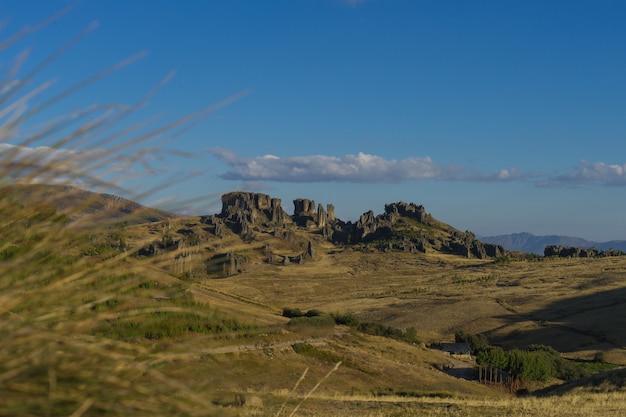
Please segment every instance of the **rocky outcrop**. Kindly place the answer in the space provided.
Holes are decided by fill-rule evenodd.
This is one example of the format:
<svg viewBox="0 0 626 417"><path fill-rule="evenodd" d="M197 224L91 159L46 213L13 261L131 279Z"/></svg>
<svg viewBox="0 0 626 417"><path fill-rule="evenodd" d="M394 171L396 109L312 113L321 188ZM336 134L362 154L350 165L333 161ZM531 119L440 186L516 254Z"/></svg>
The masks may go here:
<svg viewBox="0 0 626 417"><path fill-rule="evenodd" d="M313 200L298 198L293 201L294 205L294 217L306 216L311 217L315 217L315 201Z"/></svg>
<svg viewBox="0 0 626 417"><path fill-rule="evenodd" d="M229 223L234 232L240 234L248 234L254 226L259 226L282 225L290 220L289 217L282 208L280 199L272 198L266 194L242 192L232 192L222 196L222 210L218 217Z"/></svg>
<svg viewBox="0 0 626 417"><path fill-rule="evenodd" d="M587 248L556 245L547 245L544 249L544 257L581 258L601 257L608 256L621 256L625 255L624 251L611 249L605 250L598 250L595 248Z"/></svg>
<svg viewBox="0 0 626 417"><path fill-rule="evenodd" d="M293 263L301 264L308 260L314 259L315 255L314 246L312 242L308 240L306 251L297 255L293 256L289 255L282 255L275 253L268 247L263 248L267 257L267 263L282 265L289 265Z"/></svg>
<svg viewBox="0 0 626 417"><path fill-rule="evenodd" d="M393 231L393 227L399 219L403 217L412 219L427 226L432 217L426 213L423 206L412 203L397 202L385 205L385 213L377 216L371 210L362 214L356 224L355 231L355 241L365 241L379 239L386 239L391 237Z"/></svg>
<svg viewBox="0 0 626 417"><path fill-rule="evenodd" d="M215 222L215 226L214 233L217 237L222 238L223 238L225 232L224 227L225 227L223 221L220 219L219 219Z"/></svg>
<svg viewBox="0 0 626 417"><path fill-rule="evenodd" d="M363 213L348 236L352 236L354 243L359 242L363 243L376 242L376 246L381 250L399 250L414 253L420 252L424 253L431 250L449 253L470 258L487 259L503 256L506 252L502 246L481 242L470 232L462 232L442 223L438 222L429 214L425 210L423 206L410 203L398 202L385 205L385 213L377 216L371 211ZM439 234L432 231L438 230Z"/></svg>
<svg viewBox="0 0 626 417"><path fill-rule="evenodd" d="M325 227L328 221L328 218L327 213L324 209L322 205L323 204L318 204L318 206L316 214L316 221L317 227Z"/></svg>
<svg viewBox="0 0 626 417"><path fill-rule="evenodd" d="M224 220L215 216L201 216L200 222L208 226L203 229L209 233L213 233L216 237L223 238L225 234L225 227Z"/></svg>
<svg viewBox="0 0 626 417"><path fill-rule="evenodd" d="M357 236L359 241L363 240L366 237L376 232L381 222L379 218L375 217L374 212L370 210L362 214L356 224L356 228Z"/></svg>
<svg viewBox="0 0 626 417"><path fill-rule="evenodd" d="M294 200L293 199L294 209L293 220L298 226L310 229L315 227L316 223L315 201L313 200L299 198Z"/></svg>
<svg viewBox="0 0 626 417"><path fill-rule="evenodd" d="M398 216L402 216L414 219L418 221L419 223L428 224L428 220L432 218L426 212L424 206L411 203L399 202L394 203L385 205L385 212L389 218L393 221Z"/></svg>
<svg viewBox="0 0 626 417"><path fill-rule="evenodd" d="M233 251L231 251L226 253L215 255L206 262L206 272L212 274L220 274L224 276L229 276L241 273L245 271L248 263L248 258Z"/></svg>
<svg viewBox="0 0 626 417"><path fill-rule="evenodd" d="M327 221L331 223L335 221L336 219L335 214L335 210L334 205L330 204L327 204Z"/></svg>
<svg viewBox="0 0 626 417"><path fill-rule="evenodd" d="M234 192L222 196L222 212L216 217L232 230L243 237L254 241L254 232L262 230L284 240L294 242L294 226L320 234L329 241L344 244L364 244L371 248L382 250L399 250L414 253L424 253L430 251L449 253L471 258L487 259L501 257L507 253L502 246L481 242L470 232L462 232L436 220L419 204L400 202L386 204L384 213L376 215L371 210L362 214L356 223L343 222L335 217L335 207L329 203L326 208L312 200L301 198L293 200L294 213L291 217L283 211L279 200L264 194ZM313 258L313 246L298 256L271 255L270 262L282 264L299 263L307 259ZM214 222L216 236L223 228L218 222Z"/></svg>
<svg viewBox="0 0 626 417"><path fill-rule="evenodd" d="M308 229L319 228L324 228L329 224L335 222L334 206L328 203L326 211L321 204L318 204L316 209L315 201L301 198L294 200L294 211L293 220L297 225Z"/></svg>
<svg viewBox="0 0 626 417"><path fill-rule="evenodd" d="M502 246L493 244L485 243L477 240L474 234L470 232L464 232L456 231L451 234L451 239L448 245L448 247L451 253L470 258L473 257L480 259L495 258L500 257L505 255L505 250Z"/></svg>

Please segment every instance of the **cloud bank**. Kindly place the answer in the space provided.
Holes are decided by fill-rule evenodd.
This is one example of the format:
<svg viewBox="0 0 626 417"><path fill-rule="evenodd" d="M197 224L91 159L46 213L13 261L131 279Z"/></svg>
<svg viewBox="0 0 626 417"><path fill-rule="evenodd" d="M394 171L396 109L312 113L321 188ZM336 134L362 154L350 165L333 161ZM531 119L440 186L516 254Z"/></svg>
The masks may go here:
<svg viewBox="0 0 626 417"><path fill-rule="evenodd" d="M555 175L542 182L538 183L539 186L556 188L557 187L576 187L586 185L617 186L626 186L626 164L609 164L602 162L591 162L582 160L570 173Z"/></svg>
<svg viewBox="0 0 626 417"><path fill-rule="evenodd" d="M569 172L550 175L538 173L523 173L515 168L502 169L496 172L484 172L454 164L438 164L429 157L411 157L398 160L385 158L360 152L355 155L347 155L340 157L324 155L300 156L282 158L272 155L244 158L229 150L215 147L209 151L223 162L230 166L230 170L219 176L223 179L246 181L265 181L303 183L325 182L376 183L393 183L426 180L484 182L530 181L539 187L560 188L567 187L598 186L621 187L626 186L626 164L611 164L599 162L580 161L578 165Z"/></svg>
<svg viewBox="0 0 626 417"><path fill-rule="evenodd" d="M443 165L433 162L430 157L412 157L399 160L385 158L360 152L355 155L347 155L340 157L324 155L300 156L282 158L272 155L267 155L244 159L228 149L215 148L209 151L216 157L230 166L231 170L221 175L221 178L229 180L290 182L300 183L323 182L384 183L396 183L404 181L435 180L464 181L510 181L524 177L514 168L505 169L492 173L484 173L472 170L456 165Z"/></svg>

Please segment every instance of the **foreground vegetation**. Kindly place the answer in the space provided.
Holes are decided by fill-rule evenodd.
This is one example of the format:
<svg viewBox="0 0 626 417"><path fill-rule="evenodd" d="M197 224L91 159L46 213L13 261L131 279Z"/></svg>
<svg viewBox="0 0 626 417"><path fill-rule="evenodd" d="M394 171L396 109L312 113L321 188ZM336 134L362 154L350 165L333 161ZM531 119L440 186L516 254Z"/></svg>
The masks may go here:
<svg viewBox="0 0 626 417"><path fill-rule="evenodd" d="M580 360L574 349L561 354L549 346L492 346L484 335L456 332L457 341L467 341L475 348L478 364L500 366L514 374L513 357L535 365L518 369L525 395L521 396L504 386L480 384L446 375L451 358L426 346L435 341L423 327L424 322L441 320L436 311L404 328L371 315L367 308L353 313L337 307L336 301L348 296L347 308L375 302L380 313L386 304L390 312L403 300L427 300L433 291L428 286L429 276L452 273L448 281L437 278L439 293L452 295L462 279L465 297L481 293L502 281L503 268L512 273L516 269L548 279L543 262L482 263L450 257L419 255L420 262L436 261L438 266L415 269L425 276L418 282L408 274L376 283L365 273L355 276L364 286L351 290L354 280L346 280L343 288L334 281L333 296L317 292L319 298L299 303L287 293L271 298L264 288L272 282L278 283L285 278L271 265L254 273L222 279L191 279L159 267L166 261L135 256L144 225L107 228L96 235L73 228L68 220L47 208L44 216L36 206L24 207L11 204L8 196L3 199L2 270L2 335L0 377L1 415L138 415L160 413L171 415L283 415L317 416L328 415L520 415L621 415L626 409L623 370L607 363L607 356L620 359L613 349L591 349L597 362ZM327 256L296 267L302 280L291 281L306 295L319 272L335 269ZM364 259L380 263L378 254L344 253L343 266L358 267ZM462 275L457 265L478 265L481 276L495 276L488 280L475 279L476 270ZM411 283L405 289L388 287L402 279ZM370 264L371 272L388 269L382 264ZM254 279L257 285L240 290L247 279ZM577 265L588 272L589 264L569 263L570 268ZM516 296L522 296L525 289L514 286ZM445 329L452 329L458 324L448 320ZM573 287L579 287L578 278L571 276ZM611 259L612 268L625 268ZM276 275L270 281L263 269ZM618 331L607 336L620 338ZM123 234L125 245L118 244ZM321 282L329 277L319 274Z"/></svg>
<svg viewBox="0 0 626 417"><path fill-rule="evenodd" d="M453 415L482 416L625 415L624 368L603 369L626 364L623 302L626 262L623 258L493 261L438 254L382 253L335 246L306 230L296 230L290 241L265 233L251 234L244 239L228 230L219 238L207 231L201 217L176 218L138 205L124 217L110 200L104 205L98 194L83 194L70 205L64 197L76 192L65 185L77 182L101 186L99 167L128 157L132 145L157 136L163 129L130 138L96 157L68 152L51 159L27 153L42 141L52 149L71 149L73 144L106 146L106 138L124 136L109 124L127 114L107 115L88 108L83 113L95 117L51 126L0 152L0 416L139 416L143 415L346 416ZM525 379L520 392L449 375L446 371L464 365L471 371L474 361L451 357L428 346L441 341L452 341L457 329L488 336L494 344L477 349L479 363L503 367ZM15 130L33 114L14 104L24 84L7 79L0 90L0 143L18 136ZM305 241L315 245L316 258L300 265L280 266L264 262L263 251L267 244L287 253L298 253ZM214 259L236 259L246 262L226 275L212 264ZM60 187L16 185L20 182L63 183ZM573 363L590 363L597 358L595 369L567 368ZM513 369L514 357L538 366ZM146 151L129 158L135 161ZM48 102L60 100L65 92Z"/></svg>

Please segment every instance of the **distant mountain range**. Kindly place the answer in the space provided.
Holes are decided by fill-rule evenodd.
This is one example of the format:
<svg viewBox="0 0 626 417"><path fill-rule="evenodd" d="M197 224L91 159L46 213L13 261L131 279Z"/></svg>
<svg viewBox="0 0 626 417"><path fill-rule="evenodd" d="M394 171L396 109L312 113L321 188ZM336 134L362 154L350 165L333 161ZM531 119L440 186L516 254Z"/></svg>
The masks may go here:
<svg viewBox="0 0 626 417"><path fill-rule="evenodd" d="M491 236L477 236L482 242L502 245L505 249L521 251L543 255L545 246L550 245L559 245L573 247L580 247L587 248L594 247L599 250L604 250L613 249L626 251L626 240L616 240L605 242L599 242L589 241L582 238L566 236L554 235L537 236L530 233L514 233L514 234Z"/></svg>

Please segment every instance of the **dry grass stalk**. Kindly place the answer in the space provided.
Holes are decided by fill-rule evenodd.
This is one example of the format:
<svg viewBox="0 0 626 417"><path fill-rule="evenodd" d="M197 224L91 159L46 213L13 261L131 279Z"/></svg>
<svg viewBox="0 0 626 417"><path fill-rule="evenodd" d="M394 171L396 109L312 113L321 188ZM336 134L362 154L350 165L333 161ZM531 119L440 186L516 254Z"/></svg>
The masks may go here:
<svg viewBox="0 0 626 417"><path fill-rule="evenodd" d="M122 162L128 167L142 163L147 155L159 154L162 145L204 119L209 113L237 98L233 97L172 122L146 130L147 122L141 122L125 128L120 124L153 97L160 85L132 106L114 104L91 106L55 120L27 137L22 137L20 131L37 115L61 102L87 86L128 65L145 54L140 53L77 83L48 98L43 97L54 81L45 82L28 91L24 91L31 81L95 26L91 26L38 64L31 72L19 78L19 68L27 55L21 53L1 84L0 101L0 270L0 415L42 414L81 416L87 414L105 412L109 415L214 415L217 407L182 383L167 377L151 367L151 352L144 347L93 335L94 330L123 313L140 317L156 312L154 308L140 308L142 299L128 291L137 286L137 277L110 280L112 275L128 269L128 251L103 261L94 261L73 250L83 240L106 231L110 225L90 222L89 216L81 213L93 203L88 199L72 211L61 216L52 209L55 196L36 192L28 202L13 200L10 185L16 183L82 184L104 190L122 190L126 178L113 166ZM22 31L0 44L0 52L62 15L64 11L39 25ZM115 298L124 300L126 310L108 314L94 312L94 308ZM136 198L147 197L157 189L131 194ZM80 217L80 221L68 227L67 218ZM145 163L143 175L153 173L153 167ZM174 184L181 179L172 177L169 184L160 184L158 188ZM172 307L172 312L191 311L182 307ZM89 230L79 227L80 223L88 224Z"/></svg>
<svg viewBox="0 0 626 417"><path fill-rule="evenodd" d="M305 378L307 373L308 373L309 368L307 367L302 374L292 389L288 394L282 404L280 408L276 414L276 417L280 416L280 415L283 411L285 408L288 401L295 392L300 384Z"/></svg>
<svg viewBox="0 0 626 417"><path fill-rule="evenodd" d="M297 412L301 406L317 389L324 382L329 378L331 374L337 370L341 364L341 362L337 362L333 368L321 379L317 383L302 399L296 406L292 412L290 413L289 417L293 417Z"/></svg>

